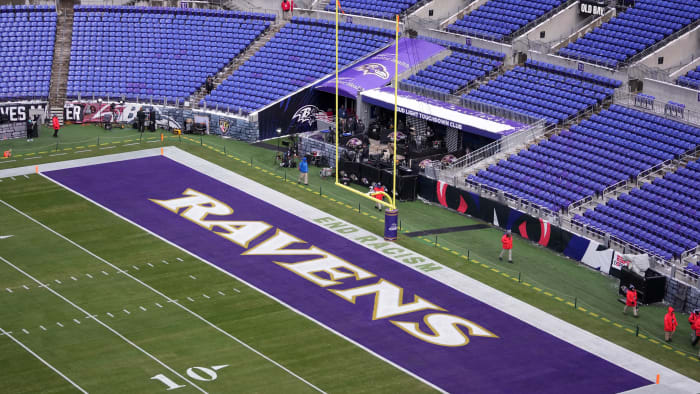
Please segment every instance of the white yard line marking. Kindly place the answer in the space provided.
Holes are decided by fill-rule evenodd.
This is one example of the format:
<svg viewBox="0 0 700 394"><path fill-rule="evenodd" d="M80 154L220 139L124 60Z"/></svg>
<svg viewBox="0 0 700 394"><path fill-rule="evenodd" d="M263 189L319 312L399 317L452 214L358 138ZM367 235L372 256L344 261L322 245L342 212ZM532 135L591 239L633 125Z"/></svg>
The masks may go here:
<svg viewBox="0 0 700 394"><path fill-rule="evenodd" d="M203 293L203 297L207 299L211 299L210 298L208 295L204 294Z"/></svg>
<svg viewBox="0 0 700 394"><path fill-rule="evenodd" d="M223 296L225 296L225 293L221 292L223 291L218 291L219 294Z"/></svg>
<svg viewBox="0 0 700 394"><path fill-rule="evenodd" d="M158 303L155 303L155 304L158 308L162 308L162 305Z"/></svg>
<svg viewBox="0 0 700 394"><path fill-rule="evenodd" d="M74 318L73 320L76 324L80 325L78 324L81 324L79 320Z"/></svg>
<svg viewBox="0 0 700 394"><path fill-rule="evenodd" d="M6 289L9 293L13 293L13 292L10 288L6 288Z"/></svg>
<svg viewBox="0 0 700 394"><path fill-rule="evenodd" d="M145 307L141 306L138 307L143 311L147 311L147 309Z"/></svg>
<svg viewBox="0 0 700 394"><path fill-rule="evenodd" d="M61 284L62 282L60 280L56 279L55 281L57 284Z"/></svg>
<svg viewBox="0 0 700 394"><path fill-rule="evenodd" d="M234 291L238 293L240 293L240 292L237 288L233 288Z"/></svg>
<svg viewBox="0 0 700 394"><path fill-rule="evenodd" d="M123 144L122 146L129 146L136 145L140 144L138 142L134 142L134 143Z"/></svg>
<svg viewBox="0 0 700 394"><path fill-rule="evenodd" d="M78 281L76 280L78 279L73 276L69 277L74 281Z"/></svg>
<svg viewBox="0 0 700 394"><path fill-rule="evenodd" d="M81 307L77 305L54 290L46 286L46 289L87 316L92 316L92 320L99 324L139 351L153 360L201 392L206 393L204 390L173 369L121 334ZM43 284L40 281L13 264L1 256L0 255L0 260L13 268L38 284Z"/></svg>
<svg viewBox="0 0 700 394"><path fill-rule="evenodd" d="M47 331L47 329L42 325L39 326L43 331Z"/></svg>
<svg viewBox="0 0 700 394"><path fill-rule="evenodd" d="M185 261L184 260L178 257L178 258L175 259L179 261L181 262Z"/></svg>
<svg viewBox="0 0 700 394"><path fill-rule="evenodd" d="M87 277L91 279L94 277L90 274L86 274Z"/></svg>
<svg viewBox="0 0 700 394"><path fill-rule="evenodd" d="M276 361L246 343L233 335L217 326L183 305L172 299L163 293L133 276L127 273L125 275L187 312L209 326L238 343L242 346L278 367L318 392L325 393L325 392L302 377ZM0 199L1 203L19 214L75 246L105 264L115 269L119 269L115 265L97 255L75 242L47 226L11 205ZM206 262L207 261L199 257L135 223L132 221L101 205L72 189L71 189L40 173L44 177L92 203L153 235L167 243L184 251L192 255L196 258ZM207 264L237 279L236 277L208 262ZM423 379L418 379L435 388L438 388ZM298 311L287 304L281 303L294 311ZM282 302L274 297L270 297L278 302ZM361 348L367 350L366 346ZM411 376L418 376L411 373ZM166 264L166 260L161 260Z"/></svg>
<svg viewBox="0 0 700 394"><path fill-rule="evenodd" d="M62 324L59 322L55 323L60 327L62 328L63 326L64 328L63 324Z"/></svg>
<svg viewBox="0 0 700 394"><path fill-rule="evenodd" d="M68 382L82 393L88 393L69 378L54 367L22 343L16 339L9 333L4 330L5 329L0 328L0 334L4 335L8 337L41 362Z"/></svg>
<svg viewBox="0 0 700 394"><path fill-rule="evenodd" d="M50 156L58 156L65 155L68 153L57 153L53 154L48 155Z"/></svg>
<svg viewBox="0 0 700 394"><path fill-rule="evenodd" d="M130 315L130 313L127 309L123 309L123 313L124 312L128 315Z"/></svg>
<svg viewBox="0 0 700 394"><path fill-rule="evenodd" d="M190 297L187 297L188 300L192 302L194 302L194 299Z"/></svg>
<svg viewBox="0 0 700 394"><path fill-rule="evenodd" d="M0 164L12 162L13 162L17 161L13 159L14 160L5 160L1 162L0 163Z"/></svg>
<svg viewBox="0 0 700 394"><path fill-rule="evenodd" d="M138 271L139 269L137 266L133 265L132 266L133 268Z"/></svg>
<svg viewBox="0 0 700 394"><path fill-rule="evenodd" d="M72 153L80 153L89 152L91 151L89 148L88 150L83 150L75 151Z"/></svg>
<svg viewBox="0 0 700 394"><path fill-rule="evenodd" d="M28 179L30 178L26 175L22 175L27 179Z"/></svg>
<svg viewBox="0 0 700 394"><path fill-rule="evenodd" d="M161 260L161 262L167 265L170 264L165 260Z"/></svg>
<svg viewBox="0 0 700 394"><path fill-rule="evenodd" d="M117 146L110 146L106 147L102 147L98 149L103 150L112 149L116 147Z"/></svg>
<svg viewBox="0 0 700 394"><path fill-rule="evenodd" d="M9 178L13 181L17 180L12 176Z"/></svg>
<svg viewBox="0 0 700 394"><path fill-rule="evenodd" d="M108 312L107 311L107 315L111 318L115 317L114 316L112 313Z"/></svg>
<svg viewBox="0 0 700 394"><path fill-rule="evenodd" d="M189 275L190 278L194 280L198 279L194 276L192 275L191 275Z"/></svg>
<svg viewBox="0 0 700 394"><path fill-rule="evenodd" d="M154 267L154 265L153 264L149 262L149 263L146 264L150 267Z"/></svg>
<svg viewBox="0 0 700 394"><path fill-rule="evenodd" d="M22 331L23 333L28 334L29 334L29 331L23 328Z"/></svg>
<svg viewBox="0 0 700 394"><path fill-rule="evenodd" d="M104 271L101 271L103 275L108 276L109 275L106 271L102 270Z"/></svg>
<svg viewBox="0 0 700 394"><path fill-rule="evenodd" d="M27 290L29 290L29 287L27 285L23 285L23 288Z"/></svg>

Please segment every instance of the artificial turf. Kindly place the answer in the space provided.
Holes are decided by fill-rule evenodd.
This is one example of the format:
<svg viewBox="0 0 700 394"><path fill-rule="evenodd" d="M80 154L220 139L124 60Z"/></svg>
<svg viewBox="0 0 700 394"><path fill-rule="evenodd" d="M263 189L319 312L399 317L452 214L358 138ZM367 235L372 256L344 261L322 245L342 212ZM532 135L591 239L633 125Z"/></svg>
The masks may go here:
<svg viewBox="0 0 700 394"><path fill-rule="evenodd" d="M498 261L500 230L492 228L437 235L411 238L401 234L398 243L503 291L578 326L698 380L696 349L690 347L687 315L677 314L680 324L673 343L663 343L663 315L667 309L663 305L642 307L639 319L622 313L622 304L617 302L617 281L530 242L515 237L514 265ZM167 136L163 144L173 145L204 158L378 234L383 232L382 218L369 201L334 186L332 180L319 178L318 171L310 171L310 191L298 187L295 182L297 171L280 168L274 161L274 152L242 142L211 136L184 136L175 138ZM31 149L31 143L15 141L13 152L24 152L14 156L15 162L0 161L0 169L17 166L160 146L160 134L144 135L158 141L136 143L140 135L132 130L106 132L94 126L67 126L63 132L62 138L69 150L63 152L61 147L53 151L66 155L54 156ZM57 226L68 229L78 220L71 216L83 208L71 212L55 207L58 211L47 213L44 204L55 205L43 197L51 195L59 202L71 195L67 191L53 190L54 185L38 179L18 180L29 186L19 188L9 181L0 183L0 199L10 193L12 200L33 212L41 212ZM402 233L483 223L442 208L416 201L399 203ZM101 135L112 137L110 149L100 150L96 143L86 152L75 153L74 145ZM111 256L117 259L126 251L119 244L105 241L96 231L88 231L94 238L95 245L109 250ZM390 377L386 390L405 388L404 384L415 384L415 380ZM95 225L110 233L112 224L117 220L104 213ZM284 360L303 368L310 356L302 352ZM138 262L148 260L150 252L135 247L128 253L136 253ZM273 315L284 314L283 308L270 305ZM352 385L344 388L363 391L369 389ZM367 372L354 371L362 377Z"/></svg>

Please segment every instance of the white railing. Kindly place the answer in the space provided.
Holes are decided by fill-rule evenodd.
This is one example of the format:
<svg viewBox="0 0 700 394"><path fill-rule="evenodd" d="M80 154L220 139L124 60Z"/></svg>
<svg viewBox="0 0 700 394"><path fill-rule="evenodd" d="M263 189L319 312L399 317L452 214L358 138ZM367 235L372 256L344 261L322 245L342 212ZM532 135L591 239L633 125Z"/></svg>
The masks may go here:
<svg viewBox="0 0 700 394"><path fill-rule="evenodd" d="M683 123L687 123L700 128L700 112L686 108L676 116L670 116L666 111L669 103L658 99L651 100L647 100L642 104L638 99L638 95L622 91L617 89L614 96L613 101L614 104L622 105L640 111L654 114Z"/></svg>
<svg viewBox="0 0 700 394"><path fill-rule="evenodd" d="M524 146L545 135L547 130L543 119L517 132L503 137L474 151L469 153L450 164L445 166L439 161L434 161L430 162L430 166L435 170L436 179L441 179L438 174L442 171L452 171L466 169L474 165L499 153L505 153Z"/></svg>

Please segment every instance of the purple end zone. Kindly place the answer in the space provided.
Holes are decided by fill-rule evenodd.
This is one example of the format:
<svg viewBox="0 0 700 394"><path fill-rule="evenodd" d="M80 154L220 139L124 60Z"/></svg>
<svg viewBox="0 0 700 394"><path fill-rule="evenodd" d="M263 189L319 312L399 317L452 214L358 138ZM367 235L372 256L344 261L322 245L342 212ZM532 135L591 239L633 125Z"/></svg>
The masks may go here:
<svg viewBox="0 0 700 394"><path fill-rule="evenodd" d="M427 276L248 194L164 157L153 157L44 173L49 177L227 271L413 373L449 392L496 393L615 393L647 385L651 382L443 284ZM377 275L361 281L350 278L334 289L372 284L383 278L404 288L404 303L412 302L414 293L445 309L451 314L468 319L495 334L497 338L469 336L470 342L465 346L445 347L423 341L390 324L389 319L421 322L420 329L430 332L422 320L425 315L436 311L420 311L390 318L372 320L374 296L360 296L354 304L272 262L295 262L316 258L312 256L242 256L245 249L150 201L154 199L177 199L189 187L230 205L235 213L215 220L265 221L274 227L248 246L253 247L271 236L279 228Z"/></svg>

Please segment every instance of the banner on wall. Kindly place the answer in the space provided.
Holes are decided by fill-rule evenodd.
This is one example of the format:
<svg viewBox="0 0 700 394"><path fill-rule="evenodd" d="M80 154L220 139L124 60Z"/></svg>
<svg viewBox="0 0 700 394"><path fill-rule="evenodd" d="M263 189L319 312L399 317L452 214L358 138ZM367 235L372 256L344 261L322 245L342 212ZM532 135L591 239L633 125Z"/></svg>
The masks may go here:
<svg viewBox="0 0 700 394"><path fill-rule="evenodd" d="M477 194L453 187L443 182L420 176L419 181L419 196L427 200L438 203L443 206L485 221L499 227L510 230L514 233L573 259L582 262L591 268L599 270L604 273L619 276L621 266L627 266L634 270L645 271L649 266L649 255L623 255L605 246L552 225L546 221L526 214L493 200L482 198Z"/></svg>
<svg viewBox="0 0 700 394"><path fill-rule="evenodd" d="M325 118L325 113L319 106L319 94L312 88L308 88L289 97L263 110L258 113L258 121L261 140L276 137L278 127L282 130L281 135L298 133L316 129L317 123L317 119Z"/></svg>
<svg viewBox="0 0 700 394"><path fill-rule="evenodd" d="M0 104L0 118L4 122L25 122L30 118L30 113L34 113L38 110L46 114L48 106L48 102L37 102L35 103L6 103Z"/></svg>
<svg viewBox="0 0 700 394"><path fill-rule="evenodd" d="M112 104L101 102L67 102L64 106L64 121L80 124L85 123L100 123L110 120L116 123L133 124L136 120L136 116L139 108L143 108L144 111L149 112L154 108L157 114L157 119L156 123L159 128L181 128L182 123L178 116L177 112L183 112L177 109L152 105L147 105L135 103Z"/></svg>

